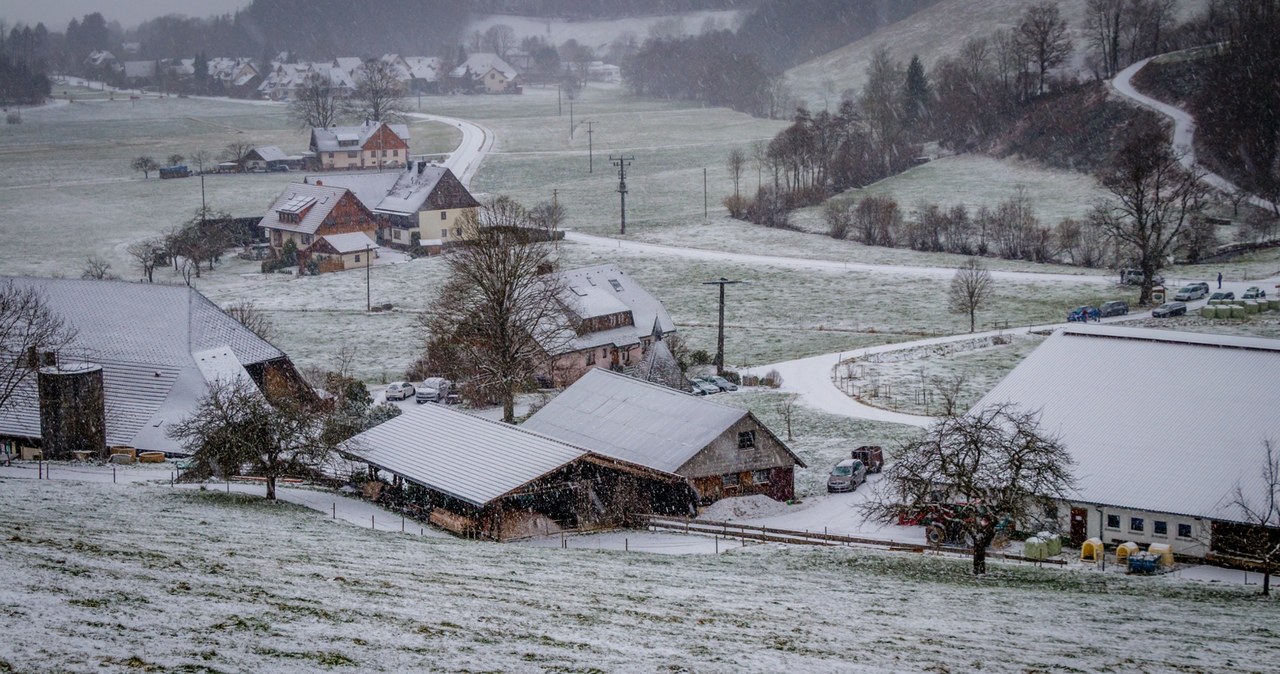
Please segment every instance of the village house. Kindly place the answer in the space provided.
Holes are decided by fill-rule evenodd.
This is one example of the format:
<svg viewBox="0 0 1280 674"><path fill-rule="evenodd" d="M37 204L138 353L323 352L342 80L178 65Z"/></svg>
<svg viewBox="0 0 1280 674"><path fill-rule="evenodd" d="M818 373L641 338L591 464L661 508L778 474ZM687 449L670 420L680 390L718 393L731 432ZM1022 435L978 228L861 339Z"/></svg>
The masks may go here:
<svg viewBox="0 0 1280 674"><path fill-rule="evenodd" d="M313 153L319 170L341 170L398 168L405 166L409 160L409 148L410 134L406 125L381 122L366 122L362 125L347 127L312 128L310 149Z"/></svg>
<svg viewBox="0 0 1280 674"><path fill-rule="evenodd" d="M644 360L653 345L664 336L675 333L675 325L662 303L632 278L613 264L603 264L558 272L558 279L565 287L559 299L573 327L571 332L550 333L539 337L552 358L549 370L545 375L550 385L557 387L568 386L594 367L629 373Z"/></svg>
<svg viewBox="0 0 1280 674"><path fill-rule="evenodd" d="M439 253L444 246L463 240L461 216L480 205L449 169L422 161L411 161L404 171L349 175L330 175L323 179L327 184L349 188L365 206L379 217L378 242L400 249L418 246L430 253Z"/></svg>
<svg viewBox="0 0 1280 674"><path fill-rule="evenodd" d="M521 93L518 80L519 74L513 67L496 54L490 53L477 53L469 56L466 61L452 70L450 76L455 80L462 82L463 87L490 94Z"/></svg>
<svg viewBox="0 0 1280 674"><path fill-rule="evenodd" d="M1094 537L1109 545L1125 542L1169 544L1175 554L1199 557L1231 554L1229 536L1239 531L1242 514L1230 504L1237 485L1256 500L1266 496L1260 475L1264 461L1263 440L1280 440L1280 386L1280 340L1109 326L1078 326L1056 331L978 402L974 409L1008 401L1039 412L1042 430L1059 438L1074 460L1078 489L1056 514L1074 546Z"/></svg>
<svg viewBox="0 0 1280 674"><path fill-rule="evenodd" d="M704 505L726 497L763 494L781 502L794 499L794 468L806 464L749 411L719 404L681 391L606 370L592 369L526 420L520 427L622 461L681 476L687 481Z"/></svg>
<svg viewBox="0 0 1280 674"><path fill-rule="evenodd" d="M166 435L170 427L192 413L209 382L221 377L243 375L263 388L267 381L305 387L289 358L189 286L116 281L27 278L0 279L38 290L47 306L78 332L70 346L59 353L31 354L37 360L29 365L39 372L22 383L0 419L0 442L10 454L48 459L70 459L75 450L101 455L110 446L125 446L144 451L185 454L186 450Z"/></svg>
<svg viewBox="0 0 1280 674"><path fill-rule="evenodd" d="M378 244L362 231L340 234L332 234L321 236L308 251L310 258L317 261L319 272L339 271L370 266L373 260L378 258Z"/></svg>
<svg viewBox="0 0 1280 674"><path fill-rule="evenodd" d="M443 64L440 58L434 57L405 57L404 61L409 69L408 93L412 95L425 94L441 94L440 86Z"/></svg>
<svg viewBox="0 0 1280 674"><path fill-rule="evenodd" d="M431 523L461 535L506 540L571 530L581 531L625 525L633 515L648 513L689 514L694 498L684 480L676 475L593 452L520 428L437 405L425 405L406 410L400 415L353 437L342 445L340 451L377 481L365 482L366 497L402 504L411 516L426 517Z"/></svg>
<svg viewBox="0 0 1280 674"><path fill-rule="evenodd" d="M341 187L324 185L320 179L312 183L290 183L278 196L258 225L263 229L274 252L279 255L289 241L293 243L303 260L310 255L309 250L320 238L333 235L359 232L371 240L378 231L378 220L349 189Z"/></svg>

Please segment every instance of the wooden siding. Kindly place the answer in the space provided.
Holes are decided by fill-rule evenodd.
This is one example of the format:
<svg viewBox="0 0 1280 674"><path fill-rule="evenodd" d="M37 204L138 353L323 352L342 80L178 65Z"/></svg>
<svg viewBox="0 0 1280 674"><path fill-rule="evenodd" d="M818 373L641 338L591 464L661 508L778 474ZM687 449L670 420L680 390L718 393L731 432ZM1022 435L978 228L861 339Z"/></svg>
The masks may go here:
<svg viewBox="0 0 1280 674"><path fill-rule="evenodd" d="M763 493L777 500L790 500L794 495L793 483L795 459L754 417L748 415L728 429L675 472L690 479L704 504L724 497ZM738 449L739 433L752 431L755 435L755 448ZM753 481L754 471L769 470L769 481L763 484ZM738 485L725 485L724 475L738 474Z"/></svg>

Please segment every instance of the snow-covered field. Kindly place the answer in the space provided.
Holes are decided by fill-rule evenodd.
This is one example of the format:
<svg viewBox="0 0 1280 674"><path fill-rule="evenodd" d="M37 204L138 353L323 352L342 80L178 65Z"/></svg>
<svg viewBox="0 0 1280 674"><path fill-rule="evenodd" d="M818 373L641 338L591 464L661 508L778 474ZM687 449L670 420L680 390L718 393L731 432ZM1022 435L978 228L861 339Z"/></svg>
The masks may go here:
<svg viewBox="0 0 1280 674"><path fill-rule="evenodd" d="M516 39L532 36L543 37L550 45L557 46L570 39L594 49L600 57L614 40L634 38L638 45L651 35L651 26L660 22L667 27L674 28L678 22L680 33L696 35L709 25L718 30L736 28L741 22L742 12L738 10L721 10L594 20L548 19L509 15L489 15L476 18L466 27L464 34L483 33L493 25L506 25L513 29Z"/></svg>
<svg viewBox="0 0 1280 674"><path fill-rule="evenodd" d="M0 587L0 608L6 635L0 650L0 669L8 671L715 671L1274 671L1277 603L1250 599L1257 589L1164 577L1143 579L996 563L986 579L971 579L965 560L848 549L790 549L773 546L726 547L720 555L678 556L502 545L370 531L300 507L215 491L171 490L166 486L0 480L0 500L6 504L0 560L9 580Z"/></svg>

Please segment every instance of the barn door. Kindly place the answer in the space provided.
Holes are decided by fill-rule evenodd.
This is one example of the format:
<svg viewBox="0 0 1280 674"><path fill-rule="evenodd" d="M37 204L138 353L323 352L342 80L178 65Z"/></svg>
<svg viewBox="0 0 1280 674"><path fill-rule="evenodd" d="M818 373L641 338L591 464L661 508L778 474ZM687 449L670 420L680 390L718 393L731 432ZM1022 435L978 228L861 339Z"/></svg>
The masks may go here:
<svg viewBox="0 0 1280 674"><path fill-rule="evenodd" d="M1072 507L1071 514L1070 542L1073 547L1079 547L1083 544L1087 537L1088 510L1084 508L1078 508Z"/></svg>

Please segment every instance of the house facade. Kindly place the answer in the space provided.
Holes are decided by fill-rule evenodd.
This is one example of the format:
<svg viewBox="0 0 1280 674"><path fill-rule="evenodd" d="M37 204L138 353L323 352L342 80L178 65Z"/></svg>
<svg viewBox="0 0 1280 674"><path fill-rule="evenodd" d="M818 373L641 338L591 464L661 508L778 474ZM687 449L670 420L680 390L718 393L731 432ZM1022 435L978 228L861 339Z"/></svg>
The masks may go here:
<svg viewBox="0 0 1280 674"><path fill-rule="evenodd" d="M377 243L361 231L342 234L331 234L322 236L308 249L309 258L318 261L318 272L340 271L369 266L379 256Z"/></svg>
<svg viewBox="0 0 1280 674"><path fill-rule="evenodd" d="M455 68L450 74L453 79L462 82L464 86L480 92L492 94L520 93L518 72L508 63L496 54L490 53L477 53L469 56L465 62Z"/></svg>
<svg viewBox="0 0 1280 674"><path fill-rule="evenodd" d="M378 240L380 244L402 249L419 246L431 253L438 253L446 246L463 240L462 216L481 205L449 169L423 161L412 161L402 172L329 176L324 179L328 184L350 188L367 208L379 217Z"/></svg>
<svg viewBox="0 0 1280 674"><path fill-rule="evenodd" d="M1280 386L1280 340L1107 326L1076 326L1055 332L975 405L975 409L1012 401L1024 409L1039 410L1041 429L1058 437L1073 459L1078 488L1048 516L1058 519L1060 529L1075 545L1094 537L1109 545L1126 542L1169 544L1175 554L1198 557L1241 554L1232 548L1229 534L1243 524L1241 511L1230 503L1237 487L1257 499L1266 491L1260 477L1266 438L1280 438ZM1077 376L1081 363L1088 363L1088 377Z"/></svg>
<svg viewBox="0 0 1280 674"><path fill-rule="evenodd" d="M381 122L367 122L359 126L319 128L312 129L310 148L321 171L398 168L406 166L409 160L409 147L410 135L406 125Z"/></svg>
<svg viewBox="0 0 1280 674"><path fill-rule="evenodd" d="M606 370L592 369L530 417L521 427L606 456L683 477L704 506L725 497L763 494L781 502L794 498L794 467L806 464L749 411L728 407L688 393Z"/></svg>
<svg viewBox="0 0 1280 674"><path fill-rule="evenodd" d="M560 387L571 384L591 369L600 368L629 373L641 363L657 340L675 332L675 325L662 303L626 273L612 263L558 272L558 279L565 287L559 299L573 326L572 333L562 332L546 335L542 340L551 358L549 370L543 374L553 386Z"/></svg>
<svg viewBox="0 0 1280 674"><path fill-rule="evenodd" d="M259 224L266 234L272 250L279 254L290 241L304 255L321 237L349 233L360 233L372 240L378 229L378 220L351 191L342 187L328 186L319 180L314 183L293 183L287 186L275 200Z"/></svg>

